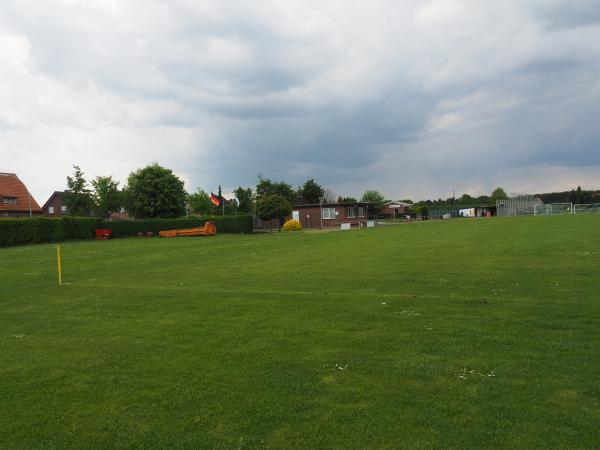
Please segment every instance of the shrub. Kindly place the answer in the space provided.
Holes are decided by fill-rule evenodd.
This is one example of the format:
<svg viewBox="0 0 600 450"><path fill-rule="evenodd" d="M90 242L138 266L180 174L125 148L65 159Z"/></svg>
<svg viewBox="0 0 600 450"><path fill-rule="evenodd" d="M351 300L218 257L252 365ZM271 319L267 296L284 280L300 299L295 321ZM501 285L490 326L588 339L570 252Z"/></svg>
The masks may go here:
<svg viewBox="0 0 600 450"><path fill-rule="evenodd" d="M296 220L291 219L287 221L286 221L284 225L283 226L284 231L300 231L302 228L300 222Z"/></svg>
<svg viewBox="0 0 600 450"><path fill-rule="evenodd" d="M95 218L74 217L52 218L39 217L37 218L13 219L6 219L0 220L0 246L7 246L31 243L58 242L71 239L86 239L94 237L97 221Z"/></svg>
<svg viewBox="0 0 600 450"><path fill-rule="evenodd" d="M180 228L189 228L203 226L206 221L210 220L214 222L218 233L253 233L253 218L249 215L232 216L199 217L175 219L154 219L134 221L106 221L101 219L82 217L47 218L45 217L18 219L0 219L0 246L8 246L31 243L57 242L74 239L92 239L95 235L96 228L110 228L113 232L113 237L120 237L135 236L140 232L144 233L151 232L156 235L159 231Z"/></svg>

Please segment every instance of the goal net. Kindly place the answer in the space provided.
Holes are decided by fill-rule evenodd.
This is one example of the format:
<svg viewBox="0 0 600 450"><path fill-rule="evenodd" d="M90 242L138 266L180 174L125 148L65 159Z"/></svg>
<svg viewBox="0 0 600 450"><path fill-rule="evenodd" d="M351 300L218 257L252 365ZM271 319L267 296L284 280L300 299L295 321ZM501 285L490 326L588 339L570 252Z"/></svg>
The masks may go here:
<svg viewBox="0 0 600 450"><path fill-rule="evenodd" d="M572 214L573 206L571 203L552 203L550 204L541 204L535 205L534 210L534 215L568 215Z"/></svg>
<svg viewBox="0 0 600 450"><path fill-rule="evenodd" d="M535 206L542 204L541 200L539 198L529 195L517 195L519 196L514 196L508 199L501 200L497 200L496 207L497 215L501 217L506 216L534 215L535 211Z"/></svg>
<svg viewBox="0 0 600 450"><path fill-rule="evenodd" d="M600 203L592 203L590 204L577 204L573 205L573 214L595 214L600 213Z"/></svg>

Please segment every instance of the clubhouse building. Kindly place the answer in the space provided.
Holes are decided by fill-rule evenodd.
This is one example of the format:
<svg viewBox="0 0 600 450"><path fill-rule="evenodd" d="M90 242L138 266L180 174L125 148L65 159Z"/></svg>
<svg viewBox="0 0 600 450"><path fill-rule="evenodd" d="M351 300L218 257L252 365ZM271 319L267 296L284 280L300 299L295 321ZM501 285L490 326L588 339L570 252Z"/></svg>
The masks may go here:
<svg viewBox="0 0 600 450"><path fill-rule="evenodd" d="M299 221L303 228L320 228L333 227L340 228L341 224L348 224L352 227L359 227L367 225L368 215L368 202L354 202L352 203L323 203L294 205L292 208L292 219Z"/></svg>

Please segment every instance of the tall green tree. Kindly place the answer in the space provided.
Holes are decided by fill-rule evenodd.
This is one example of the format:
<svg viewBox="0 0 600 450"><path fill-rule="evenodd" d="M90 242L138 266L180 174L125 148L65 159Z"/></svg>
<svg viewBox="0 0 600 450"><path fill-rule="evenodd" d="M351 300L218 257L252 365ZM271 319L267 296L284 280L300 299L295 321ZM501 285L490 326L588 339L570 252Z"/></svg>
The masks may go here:
<svg viewBox="0 0 600 450"><path fill-rule="evenodd" d="M207 215L211 213L213 208L213 205L207 192L199 188L198 188L196 192L188 196L188 202L194 214Z"/></svg>
<svg viewBox="0 0 600 450"><path fill-rule="evenodd" d="M93 196L95 211L99 217L108 218L110 214L119 210L122 205L122 197L118 187L119 182L113 180L112 176L98 176L91 182L94 189Z"/></svg>
<svg viewBox="0 0 600 450"><path fill-rule="evenodd" d="M258 182L255 190L257 199L263 197L271 195L279 195L283 197L290 203L294 203L298 194L294 190L291 185L282 181L278 182L274 182L271 180L260 175L258 177Z"/></svg>
<svg viewBox="0 0 600 450"><path fill-rule="evenodd" d="M94 201L91 190L88 188L88 184L80 167L74 164L74 172L73 176L67 176L67 191L65 191L65 204L68 214L72 216L88 216L92 215L94 205Z"/></svg>
<svg viewBox="0 0 600 450"><path fill-rule="evenodd" d="M476 201L477 200L468 194L463 194L460 198L459 200L459 204L464 205L473 205L478 202Z"/></svg>
<svg viewBox="0 0 600 450"><path fill-rule="evenodd" d="M131 173L128 178L127 195L128 211L137 218L171 218L185 215L185 204L187 195L184 189L184 183L170 170L155 163Z"/></svg>
<svg viewBox="0 0 600 450"><path fill-rule="evenodd" d="M239 211L239 205L236 199L235 198L233 199L228 200L223 198L224 204L225 215L236 215Z"/></svg>
<svg viewBox="0 0 600 450"><path fill-rule="evenodd" d="M303 203L311 204L318 203L323 196L325 192L324 188L319 185L314 179L310 178L303 183L299 190L300 197Z"/></svg>
<svg viewBox="0 0 600 450"><path fill-rule="evenodd" d="M221 203L217 206L213 204L213 214L219 215L220 214L224 214L224 210L225 200L222 196L222 190L221 185L218 185L217 197L219 198L220 202Z"/></svg>
<svg viewBox="0 0 600 450"><path fill-rule="evenodd" d="M580 204L583 203L583 198L581 186L578 186L576 192L576 203Z"/></svg>
<svg viewBox="0 0 600 450"><path fill-rule="evenodd" d="M369 206L368 208L370 213L377 215L379 212L385 201L385 197L379 191L375 190L367 190L363 195L361 199L362 202L369 202Z"/></svg>
<svg viewBox="0 0 600 450"><path fill-rule="evenodd" d="M281 195L275 194L271 195L267 195L258 199L256 205L256 212L258 217L262 220L273 220L277 219L279 232L284 219L291 214L292 207L289 201Z"/></svg>
<svg viewBox="0 0 600 450"><path fill-rule="evenodd" d="M254 209L253 196L253 192L251 188L243 188L240 186L234 190L234 193L238 202L239 211L244 213L251 214Z"/></svg>
<svg viewBox="0 0 600 450"><path fill-rule="evenodd" d="M495 204L497 200L505 200L509 198L507 194L503 188L499 187L497 187L492 193L490 197L490 199L491 203Z"/></svg>

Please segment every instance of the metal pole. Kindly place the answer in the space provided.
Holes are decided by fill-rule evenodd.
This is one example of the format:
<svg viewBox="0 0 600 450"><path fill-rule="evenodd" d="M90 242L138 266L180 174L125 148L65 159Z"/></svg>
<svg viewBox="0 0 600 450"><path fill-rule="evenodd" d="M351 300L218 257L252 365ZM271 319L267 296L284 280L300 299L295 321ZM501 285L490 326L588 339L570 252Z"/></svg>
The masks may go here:
<svg viewBox="0 0 600 450"><path fill-rule="evenodd" d="M320 222L321 226L320 227L322 230L323 226L323 210L322 203L323 205L323 200L324 199L320 198Z"/></svg>
<svg viewBox="0 0 600 450"><path fill-rule="evenodd" d="M58 245L56 246L57 258L57 268L58 280L58 284L59 286L62 285L62 278L61 261L60 246Z"/></svg>

